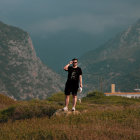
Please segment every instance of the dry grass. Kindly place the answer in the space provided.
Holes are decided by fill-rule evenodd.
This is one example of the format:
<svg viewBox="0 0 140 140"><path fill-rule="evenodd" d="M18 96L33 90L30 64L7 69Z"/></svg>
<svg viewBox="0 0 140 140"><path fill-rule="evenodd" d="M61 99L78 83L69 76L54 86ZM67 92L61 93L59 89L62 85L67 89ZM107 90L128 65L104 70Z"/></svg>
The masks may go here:
<svg viewBox="0 0 140 140"><path fill-rule="evenodd" d="M12 105L17 104L15 103L17 102L12 99L2 94L0 94L0 110L8 107Z"/></svg>
<svg viewBox="0 0 140 140"><path fill-rule="evenodd" d="M111 101L108 103L103 103L100 98L101 103L97 102L98 99L92 98L92 100L90 96L90 99L87 98L82 101L82 104L77 104L77 109L82 113L78 115L62 116L57 116L49 117L48 115L39 117L33 116L29 119L24 119L12 121L12 119L8 119L8 122L4 123L0 123L0 140L95 140L115 140L113 139L120 140L140 140L140 101L132 99L133 100L121 98L114 99L114 96L112 99L103 97L103 100L112 100L112 104ZM34 111L37 112L38 106L42 106L54 105L61 108L60 101L62 103L63 98L61 98L59 93L59 101L56 94L54 100L49 98L49 102L45 100L39 101L22 102L21 105L25 104L33 111L33 106L37 108ZM125 104L123 104L123 100L125 100ZM32 103L32 107L29 107L31 105ZM23 110L20 112L24 112Z"/></svg>
<svg viewBox="0 0 140 140"><path fill-rule="evenodd" d="M139 140L140 138L140 124L139 117L135 117L132 115L126 116L128 117L123 117L125 113L122 114L116 117L116 118L108 116L102 115L110 112L99 111L91 113L90 111L88 112L81 114L83 115L78 115L74 116L72 115L68 117L60 116L62 117L53 117L49 119L48 117L27 119L20 121L18 120L14 122L14 123L10 121L6 123L1 124L0 129L0 134L2 139L9 140L11 137L13 140L32 139L36 140L41 139L50 139L59 140L57 139L63 140L61 139L67 140L65 139L72 140L91 140L95 139L112 140L116 139L119 140ZM116 114L120 113L119 111L118 113L114 113Z"/></svg>

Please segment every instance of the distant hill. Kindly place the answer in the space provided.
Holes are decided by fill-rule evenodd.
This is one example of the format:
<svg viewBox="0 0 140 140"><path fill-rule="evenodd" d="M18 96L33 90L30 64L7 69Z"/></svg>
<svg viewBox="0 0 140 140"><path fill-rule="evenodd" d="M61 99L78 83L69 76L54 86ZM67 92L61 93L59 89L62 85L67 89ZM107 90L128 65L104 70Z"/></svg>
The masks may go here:
<svg viewBox="0 0 140 140"><path fill-rule="evenodd" d="M123 91L133 91L134 87L135 89L137 84L138 85L140 86L140 20L138 20L138 21L123 32L119 34L112 39L107 42L103 45L92 51L90 51L84 54L80 59L82 63L82 68L84 72L85 89L88 90L99 89L105 91L110 91L110 84L115 82L116 86L116 90Z"/></svg>
<svg viewBox="0 0 140 140"><path fill-rule="evenodd" d="M60 76L54 72L40 61L40 60L36 55L31 39L28 33L18 28L4 24L4 23L0 22L0 93L2 93L17 99L21 99L40 98L45 98L49 96L51 94L55 92L61 91L63 88L63 83Z"/></svg>

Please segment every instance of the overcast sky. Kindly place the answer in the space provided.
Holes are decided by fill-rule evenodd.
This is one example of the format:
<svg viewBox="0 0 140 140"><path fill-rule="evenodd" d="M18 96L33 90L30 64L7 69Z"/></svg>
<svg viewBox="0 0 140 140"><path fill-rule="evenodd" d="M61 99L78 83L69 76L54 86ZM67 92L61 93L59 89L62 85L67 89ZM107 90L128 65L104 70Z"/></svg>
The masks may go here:
<svg viewBox="0 0 140 140"><path fill-rule="evenodd" d="M107 36L112 33L114 34L121 30L126 28L130 25L136 22L140 17L140 0L0 0L0 20L8 24L20 27L30 33L31 37L41 35L46 37L47 36L59 35L59 33L69 31L71 30L89 35L99 35L103 34ZM52 48L56 46L51 46L51 43L47 45L48 49L48 58L51 51L51 47ZM84 51L91 49L87 47ZM66 53L68 48L66 48L66 52L62 53ZM81 54L83 53L81 50ZM87 45L90 46L90 44ZM59 48L59 43L58 46ZM63 50L64 52L64 47ZM51 55L50 58L51 60ZM50 48L50 52L49 51Z"/></svg>
<svg viewBox="0 0 140 140"><path fill-rule="evenodd" d="M140 0L104 0L106 1L100 0L1 0L0 3L0 20L5 22L9 24L15 25L25 29L26 30L31 33L40 33L38 32L54 33L65 30L70 29L74 29L90 33L98 33L103 32L109 28L112 28L118 26L122 26L126 25L131 24L139 18L140 12Z"/></svg>

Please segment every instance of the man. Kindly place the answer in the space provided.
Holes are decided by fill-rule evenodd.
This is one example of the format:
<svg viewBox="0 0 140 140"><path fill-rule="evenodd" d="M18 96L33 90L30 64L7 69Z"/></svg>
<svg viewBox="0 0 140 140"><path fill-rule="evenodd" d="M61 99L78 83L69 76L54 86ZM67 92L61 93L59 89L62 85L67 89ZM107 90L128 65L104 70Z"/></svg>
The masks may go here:
<svg viewBox="0 0 140 140"><path fill-rule="evenodd" d="M73 104L72 111L75 111L75 108L77 100L77 92L79 87L79 83L80 81L80 85L81 89L83 87L82 84L82 71L80 67L78 67L78 59L74 58L73 60L68 63L70 64L67 64L64 68L65 71L68 71L68 77L67 81L65 85L65 107L63 109L64 111L68 111L68 107L70 95L71 92L73 96ZM72 65L72 66L69 65L73 64Z"/></svg>

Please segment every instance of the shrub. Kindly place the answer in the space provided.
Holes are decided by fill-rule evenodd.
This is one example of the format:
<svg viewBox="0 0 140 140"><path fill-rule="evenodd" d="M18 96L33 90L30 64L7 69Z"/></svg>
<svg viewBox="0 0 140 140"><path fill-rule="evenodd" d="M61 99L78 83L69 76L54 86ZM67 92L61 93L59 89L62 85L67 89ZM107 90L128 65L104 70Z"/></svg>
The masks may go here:
<svg viewBox="0 0 140 140"><path fill-rule="evenodd" d="M97 98L105 96L104 93L98 91L94 91L89 93L88 93L86 97L94 97L96 98L99 97Z"/></svg>
<svg viewBox="0 0 140 140"><path fill-rule="evenodd" d="M65 94L63 92L59 92L52 95L52 96L47 98L47 101L51 102L56 103L59 105L64 106L64 101L65 103L64 99L65 101ZM72 96L70 96L70 101L72 101Z"/></svg>
<svg viewBox="0 0 140 140"><path fill-rule="evenodd" d="M52 95L52 96L47 98L48 101L59 102L64 102L64 100L65 96L63 92L58 92L60 93L56 93Z"/></svg>
<svg viewBox="0 0 140 140"><path fill-rule="evenodd" d="M20 103L13 107L13 106L10 107L6 109L1 110L0 115L0 122L6 122L9 120L7 119L12 119L13 121L16 120L27 119L35 117L42 117L46 116L51 117L54 113L59 107L58 105L54 103L52 104L45 101L41 101L40 100L36 101L23 101L25 102L21 101Z"/></svg>
<svg viewBox="0 0 140 140"><path fill-rule="evenodd" d="M6 109L5 109L0 112L0 122L4 122L8 121L8 119L12 117L15 111L15 107L10 107Z"/></svg>

